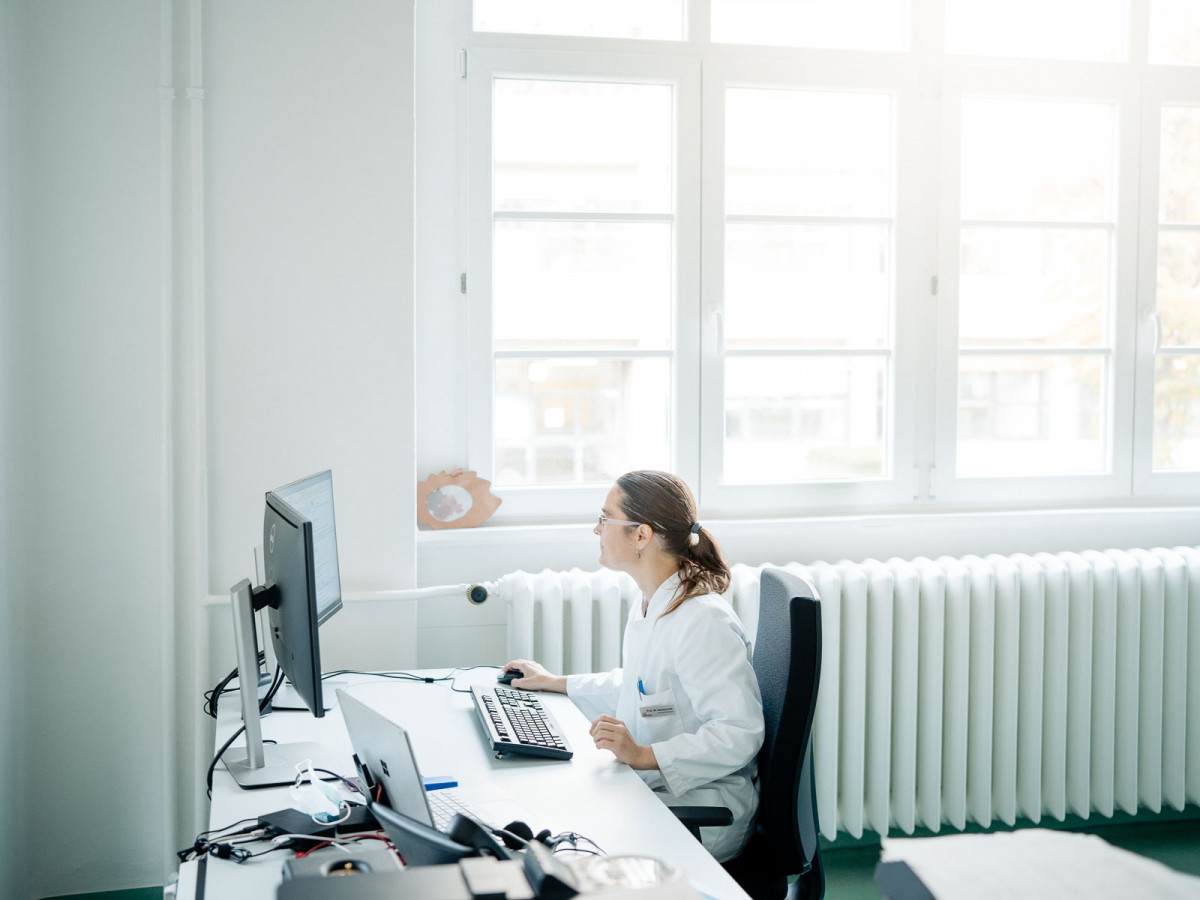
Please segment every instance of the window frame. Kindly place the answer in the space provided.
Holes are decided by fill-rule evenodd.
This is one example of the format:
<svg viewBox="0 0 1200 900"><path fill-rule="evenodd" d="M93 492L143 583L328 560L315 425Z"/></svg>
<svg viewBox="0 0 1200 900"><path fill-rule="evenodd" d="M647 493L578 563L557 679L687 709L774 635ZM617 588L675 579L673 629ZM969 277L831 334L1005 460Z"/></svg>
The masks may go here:
<svg viewBox="0 0 1200 900"><path fill-rule="evenodd" d="M1155 370L1159 355L1156 348L1158 239L1160 231L1159 200L1161 141L1161 112L1164 106L1188 106L1200 108L1200 82L1195 67L1175 66L1150 66L1143 83L1141 130L1141 190L1139 200L1139 257L1143 263L1138 275L1138 301L1136 310L1138 349L1136 381L1137 410L1132 429L1134 446L1134 492L1137 496L1160 501L1178 500L1181 495L1195 497L1200 493L1200 471L1155 471L1153 465L1155 381ZM1196 358L1200 353L1194 352L1186 354Z"/></svg>
<svg viewBox="0 0 1200 900"><path fill-rule="evenodd" d="M416 332L418 376L416 442L418 473L467 467L490 479L493 357L490 341L491 191L480 187L491 141L480 137L479 76L489 71L537 70L531 61L612 82L631 79L593 65L605 59L657 77L687 72L676 92L676 236L676 294L672 375L672 467L692 485L709 517L780 519L827 514L904 513L1194 503L1200 500L1200 472L1153 472L1154 320L1157 265L1159 110L1163 102L1200 106L1196 66L1147 65L1150 0L1130 0L1129 55L1124 63L985 58L955 55L944 49L944 5L936 0L914 0L910 7L910 45L902 51L858 51L710 43L708 0L689 0L688 36L681 42L471 32L471 0L451 0L418 8L418 28L432 23L431 42L418 30L418 116L418 124ZM715 313L723 305L724 225L721 168L724 85L752 78L816 87L855 83L895 95L897 130L890 447L886 479L785 485L725 485L719 481L724 434L723 364ZM958 387L959 105L964 91L1026 97L1109 99L1116 104L1117 190L1109 340L1108 470L1104 475L955 478ZM606 485L569 485L494 489L505 502L491 524L528 525L575 521L591 514ZM454 357L436 353L439 345L459 348ZM430 98L447 106L429 117Z"/></svg>
<svg viewBox="0 0 1200 900"><path fill-rule="evenodd" d="M723 479L725 420L724 376L726 356L722 331L724 310L725 214L723 191L707 191L704 197L702 272L703 297L701 385L701 490L703 506L718 515L743 515L772 510L785 515L803 509L869 505L898 505L916 498L919 492L914 417L898 415L897 410L915 405L916 374L913 362L919 355L900 350L919 338L910 327L928 282L921 267L920 234L908 225L906 213L918 203L912 187L923 179L904 180L900 174L920 157L913 151L922 141L904 125L920 118L904 114L919 105L916 71L912 64L880 60L871 64L823 63L721 58L704 63L704 184L724 184L724 101L727 89L742 87L793 90L837 90L890 94L893 98L893 128L897 154L893 159L891 311L890 338L885 354L889 373L885 412L883 472L878 478L778 484L728 484Z"/></svg>
<svg viewBox="0 0 1200 900"><path fill-rule="evenodd" d="M1137 258L1137 147L1140 136L1140 96L1121 72L1125 64L1087 63L1027 60L977 62L948 58L942 81L941 135L943 165L939 194L941 215L939 265L936 451L938 473L935 494L939 500L954 504L977 504L995 507L1108 499L1131 495L1132 433L1120 424L1133 422L1134 306ZM1108 277L1110 304L1104 325L1105 344L1081 354L1107 356L1104 434L1101 438L1107 460L1106 471L1097 474L1022 476L964 477L957 475L959 336L958 324L961 227L960 197L962 100L968 97L1000 97L1032 100L1098 101L1114 104L1113 172L1116 182L1112 205L1112 262ZM1029 355L1049 355L1032 348Z"/></svg>

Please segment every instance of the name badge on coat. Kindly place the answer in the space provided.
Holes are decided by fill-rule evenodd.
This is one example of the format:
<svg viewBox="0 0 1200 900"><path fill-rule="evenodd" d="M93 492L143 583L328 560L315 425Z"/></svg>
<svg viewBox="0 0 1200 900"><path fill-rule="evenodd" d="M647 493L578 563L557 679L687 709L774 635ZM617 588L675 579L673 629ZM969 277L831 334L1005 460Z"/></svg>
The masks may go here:
<svg viewBox="0 0 1200 900"><path fill-rule="evenodd" d="M654 718L676 715L676 709L672 690L667 690L652 695L640 694L638 706L639 715L643 718Z"/></svg>

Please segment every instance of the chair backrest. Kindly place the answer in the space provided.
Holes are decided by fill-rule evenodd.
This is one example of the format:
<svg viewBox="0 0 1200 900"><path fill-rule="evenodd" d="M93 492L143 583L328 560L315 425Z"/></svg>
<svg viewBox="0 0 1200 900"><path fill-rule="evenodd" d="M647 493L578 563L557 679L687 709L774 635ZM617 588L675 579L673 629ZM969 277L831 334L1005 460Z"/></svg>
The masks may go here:
<svg viewBox="0 0 1200 900"><path fill-rule="evenodd" d="M818 855L818 825L811 757L811 732L820 679L822 639L820 602L810 585L789 571L767 568L760 575L759 624L752 658L762 696L765 725L764 742L758 758L760 794L758 838L766 843L771 862L784 875L807 871Z"/></svg>

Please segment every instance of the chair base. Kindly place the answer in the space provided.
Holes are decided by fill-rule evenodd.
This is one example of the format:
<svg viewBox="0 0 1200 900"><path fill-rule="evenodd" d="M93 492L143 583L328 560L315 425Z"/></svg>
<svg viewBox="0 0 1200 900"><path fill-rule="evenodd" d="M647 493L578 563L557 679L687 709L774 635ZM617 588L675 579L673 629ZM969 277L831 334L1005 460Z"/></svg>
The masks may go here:
<svg viewBox="0 0 1200 900"><path fill-rule="evenodd" d="M815 854L809 869L789 884L788 877L777 873L760 842L753 839L740 856L723 864L724 868L753 900L821 900L824 894L825 884L819 851Z"/></svg>

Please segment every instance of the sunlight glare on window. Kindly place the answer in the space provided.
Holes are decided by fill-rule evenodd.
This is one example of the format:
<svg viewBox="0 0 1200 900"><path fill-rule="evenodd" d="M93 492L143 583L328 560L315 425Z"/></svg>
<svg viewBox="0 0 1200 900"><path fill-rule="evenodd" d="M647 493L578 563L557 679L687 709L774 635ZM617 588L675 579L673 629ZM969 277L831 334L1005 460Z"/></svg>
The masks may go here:
<svg viewBox="0 0 1200 900"><path fill-rule="evenodd" d="M1128 0L946 0L945 44L948 52L971 55L1072 60L1121 61L1127 58Z"/></svg>
<svg viewBox="0 0 1200 900"><path fill-rule="evenodd" d="M1064 351L1075 347L1107 352L1112 344L1106 328L1111 309L1115 231L1115 111L1112 103L974 97L962 101L962 151L960 177L959 367L956 472L963 477L1034 476L1101 473L1108 464L1107 435L1109 353L1082 357Z"/></svg>
<svg viewBox="0 0 1200 900"><path fill-rule="evenodd" d="M540 0L473 0L473 26L475 31L594 37L663 40L680 40L684 38L685 0Z"/></svg>
<svg viewBox="0 0 1200 900"><path fill-rule="evenodd" d="M1160 231L1159 238L1156 304L1160 322L1159 342L1161 347L1200 346L1200 229L1182 231Z"/></svg>
<svg viewBox="0 0 1200 900"><path fill-rule="evenodd" d="M891 295L891 229L885 225L821 223L729 223L726 228L725 294L726 298L726 347L837 347L884 348L888 343Z"/></svg>
<svg viewBox="0 0 1200 900"><path fill-rule="evenodd" d="M1155 362L1154 441L1154 469L1165 471L1200 471L1200 106L1164 106L1161 111L1159 181L1159 217L1156 298L1160 354Z"/></svg>
<svg viewBox="0 0 1200 900"><path fill-rule="evenodd" d="M1110 241L1107 231L1094 229L990 227L980 226L962 228L959 319L961 344L965 347L1014 346L1097 346L1102 342L1110 269Z"/></svg>
<svg viewBox="0 0 1200 900"><path fill-rule="evenodd" d="M670 468L670 363L664 359L601 359L580 357L537 360L498 359L495 371L495 483L500 486L610 482L629 468Z"/></svg>
<svg viewBox="0 0 1200 900"><path fill-rule="evenodd" d="M734 88L726 93L726 215L888 216L892 205L892 163L894 146L891 97L883 94Z"/></svg>
<svg viewBox="0 0 1200 900"><path fill-rule="evenodd" d="M881 477L885 464L887 370L884 361L876 357L811 358L737 357L727 359L725 382L725 457L726 481L733 483L788 483Z"/></svg>
<svg viewBox="0 0 1200 900"><path fill-rule="evenodd" d="M1153 64L1176 65L1200 65L1200 4L1195 0L1150 0L1149 61Z"/></svg>
<svg viewBox="0 0 1200 900"><path fill-rule="evenodd" d="M670 86L511 79L497 79L494 86L493 140L493 192L495 209L504 211L604 212L608 213L641 212L667 213L672 209L671 186L673 138L672 123L672 92Z"/></svg>
<svg viewBox="0 0 1200 900"><path fill-rule="evenodd" d="M962 144L961 207L963 219L1096 222L1109 220L1113 216L1115 151L1114 111L1111 103L1031 100L1000 98L967 98L962 105Z"/></svg>
<svg viewBox="0 0 1200 900"><path fill-rule="evenodd" d="M867 50L906 50L909 42L909 0L711 0L712 41L720 43Z"/></svg>
<svg viewBox="0 0 1200 900"><path fill-rule="evenodd" d="M493 481L500 486L604 482L636 466L669 467L675 272L673 87L664 84L504 78L493 81L493 197L491 331L494 354Z"/></svg>
<svg viewBox="0 0 1200 900"><path fill-rule="evenodd" d="M1190 356L1162 356L1156 361L1154 415L1154 469L1166 471L1200 471L1200 355Z"/></svg>
<svg viewBox="0 0 1200 900"><path fill-rule="evenodd" d="M670 344L672 280L672 230L669 223L521 222L499 221L494 232L493 311L493 336L496 349L526 349L667 348Z"/></svg>
<svg viewBox="0 0 1200 900"><path fill-rule="evenodd" d="M958 416L958 475L968 477L1069 475L1102 472L1107 464L1101 403L1105 393L1103 361L1092 357L1051 356L960 357Z"/></svg>

